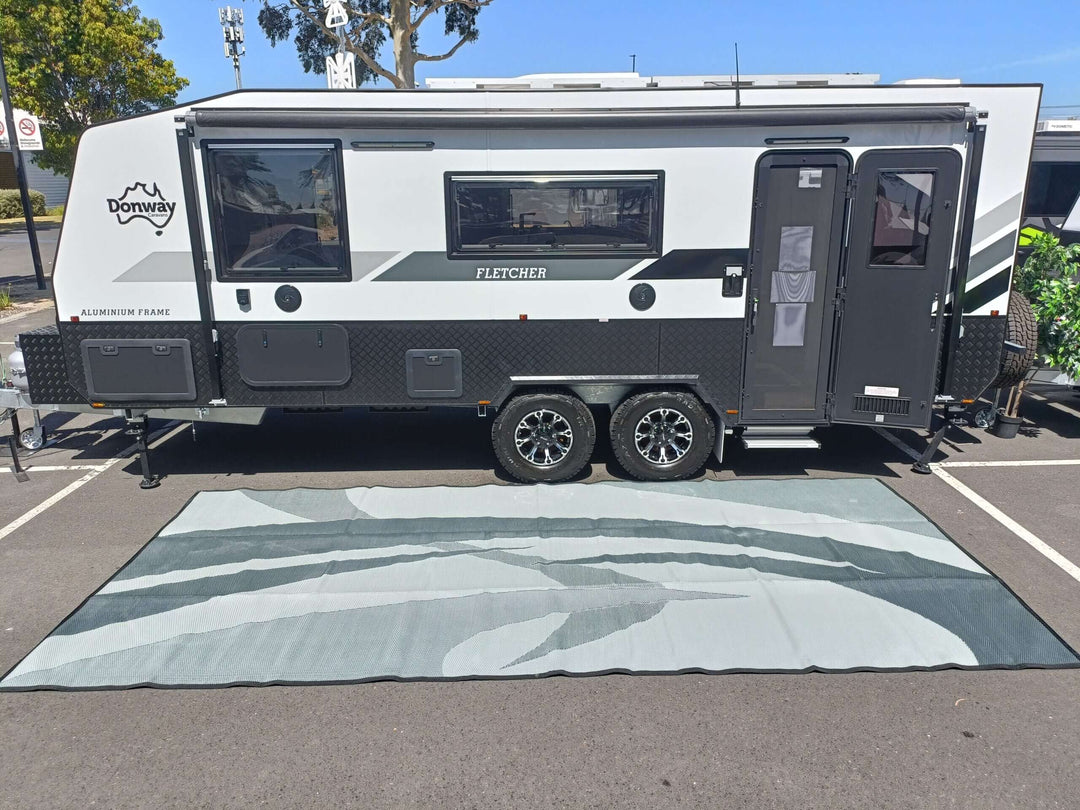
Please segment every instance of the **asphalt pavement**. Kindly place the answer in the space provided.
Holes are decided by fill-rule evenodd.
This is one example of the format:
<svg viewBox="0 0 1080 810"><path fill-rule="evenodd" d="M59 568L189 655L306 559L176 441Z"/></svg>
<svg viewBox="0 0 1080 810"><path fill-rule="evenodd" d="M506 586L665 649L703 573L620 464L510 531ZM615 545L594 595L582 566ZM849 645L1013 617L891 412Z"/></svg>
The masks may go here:
<svg viewBox="0 0 1080 810"><path fill-rule="evenodd" d="M0 807L246 807L250 806L483 807L1075 807L1080 780L1075 764L1080 744L1080 669L839 675L612 676L511 681L0 695ZM160 489L143 492L133 459L110 462L129 445L116 418L51 414L45 422L57 441L28 459L30 483L20 485L7 473L0 483L0 531L85 477L93 477L0 539L0 671L9 668L127 560L200 489L504 483L486 439L490 423L469 412L448 412L276 415L259 427L165 425L153 460L166 477ZM708 478L878 476L916 505L1006 583L1074 647L1080 646L1080 583L937 476L910 473L908 455L869 428L832 428L818 452L747 452L730 443L726 460L707 469ZM1080 466L943 467L1074 561L1080 559L1075 491ZM1008 441L976 429L957 430L942 446L941 463L1080 459L1080 396L1045 389L1024 403L1024 413L1038 422ZM604 443L582 481L620 477ZM924 437L899 430L892 436L917 449Z"/></svg>
<svg viewBox="0 0 1080 810"><path fill-rule="evenodd" d="M10 290L18 308L23 309L52 300L50 280L57 251L60 229L57 223L39 223L36 229L46 286L45 290L38 289L28 238L25 230L10 230L0 231L0 288ZM1 326L6 313L0 313Z"/></svg>

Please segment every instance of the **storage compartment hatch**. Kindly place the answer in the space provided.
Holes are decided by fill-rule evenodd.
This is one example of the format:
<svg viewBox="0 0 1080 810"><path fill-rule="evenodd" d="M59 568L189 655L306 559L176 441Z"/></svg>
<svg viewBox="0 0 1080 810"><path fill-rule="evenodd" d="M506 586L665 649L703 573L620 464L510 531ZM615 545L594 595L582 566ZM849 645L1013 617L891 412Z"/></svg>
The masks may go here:
<svg viewBox="0 0 1080 810"><path fill-rule="evenodd" d="M168 338L164 339L85 339L80 344L88 393L91 398L111 402L136 401L190 401L196 399L196 391L190 343L187 339Z"/></svg>
<svg viewBox="0 0 1080 810"><path fill-rule="evenodd" d="M271 325L249 324L239 329L236 338L237 357L241 378L250 387L344 386L352 378L348 334L344 327L337 324L277 324Z"/></svg>
<svg viewBox="0 0 1080 810"><path fill-rule="evenodd" d="M462 357L459 349L413 349L406 352L406 378L408 394L411 398L456 398L462 396Z"/></svg>

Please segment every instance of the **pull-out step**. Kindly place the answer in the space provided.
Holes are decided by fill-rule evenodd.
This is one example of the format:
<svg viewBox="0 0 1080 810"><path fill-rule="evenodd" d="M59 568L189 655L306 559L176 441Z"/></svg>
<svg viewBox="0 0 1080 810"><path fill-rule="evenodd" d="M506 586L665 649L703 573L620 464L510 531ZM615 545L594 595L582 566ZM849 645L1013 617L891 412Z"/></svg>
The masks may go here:
<svg viewBox="0 0 1080 810"><path fill-rule="evenodd" d="M802 426L762 426L745 428L741 437L745 448L750 449L820 449L820 442L810 434L813 428Z"/></svg>

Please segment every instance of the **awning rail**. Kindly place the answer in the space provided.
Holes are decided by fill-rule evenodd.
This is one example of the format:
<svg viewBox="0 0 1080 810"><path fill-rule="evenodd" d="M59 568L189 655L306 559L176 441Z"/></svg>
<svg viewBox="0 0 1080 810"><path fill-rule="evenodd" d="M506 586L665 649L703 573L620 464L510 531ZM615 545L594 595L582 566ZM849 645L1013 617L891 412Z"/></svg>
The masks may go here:
<svg viewBox="0 0 1080 810"><path fill-rule="evenodd" d="M678 127L717 127L834 126L873 124L907 124L970 123L976 120L976 109L966 104L947 104L868 105L696 108L513 109L509 108L475 109L354 109L196 108L177 119L194 132L195 128L216 129L254 128L293 129L559 129L616 126L622 128Z"/></svg>

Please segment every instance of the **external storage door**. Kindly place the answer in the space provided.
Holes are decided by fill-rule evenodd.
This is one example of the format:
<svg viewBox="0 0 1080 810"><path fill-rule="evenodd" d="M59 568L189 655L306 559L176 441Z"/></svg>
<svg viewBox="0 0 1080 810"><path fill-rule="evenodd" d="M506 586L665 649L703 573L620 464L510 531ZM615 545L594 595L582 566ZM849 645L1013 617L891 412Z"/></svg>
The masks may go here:
<svg viewBox="0 0 1080 810"><path fill-rule="evenodd" d="M836 374L833 421L919 427L929 426L937 368L943 335L943 312L951 258L961 167L959 154L949 149L872 151L865 154L858 163L855 199L844 280L844 303Z"/></svg>
<svg viewBox="0 0 1080 810"><path fill-rule="evenodd" d="M784 153L767 154L759 163L756 182L751 278L741 422L808 424L824 421L828 366L832 343L836 285L840 262L846 190L850 164L846 156L838 153Z"/></svg>

